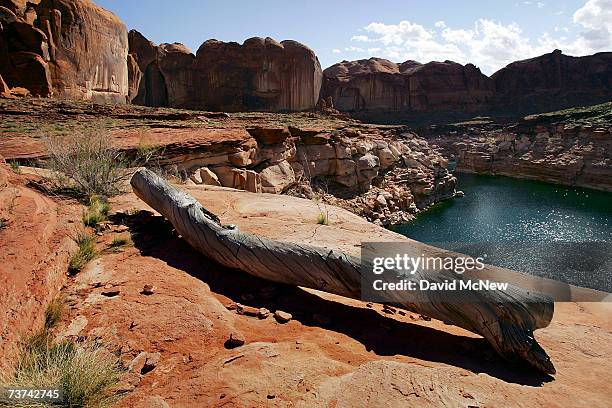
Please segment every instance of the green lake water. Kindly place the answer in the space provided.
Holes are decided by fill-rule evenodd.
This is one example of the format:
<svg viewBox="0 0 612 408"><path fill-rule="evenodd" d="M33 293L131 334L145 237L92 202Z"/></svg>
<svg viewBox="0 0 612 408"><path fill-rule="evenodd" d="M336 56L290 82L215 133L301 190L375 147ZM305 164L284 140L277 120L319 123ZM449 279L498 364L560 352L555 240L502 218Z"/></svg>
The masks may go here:
<svg viewBox="0 0 612 408"><path fill-rule="evenodd" d="M464 174L458 174L459 184L457 188L465 192L465 197L453 199L439 204L419 215L416 220L410 223L394 227L393 230L413 239L474 256L484 256L487 263L504 267L577 285L612 292L612 193L608 193L584 189L558 186L540 182L520 180L505 177Z"/></svg>

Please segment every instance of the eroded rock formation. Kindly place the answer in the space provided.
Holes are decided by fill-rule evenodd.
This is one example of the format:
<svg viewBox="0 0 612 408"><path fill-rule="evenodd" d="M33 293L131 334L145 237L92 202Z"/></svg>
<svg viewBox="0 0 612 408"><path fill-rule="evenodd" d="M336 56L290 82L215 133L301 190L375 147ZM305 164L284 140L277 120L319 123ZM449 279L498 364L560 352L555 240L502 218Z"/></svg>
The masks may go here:
<svg viewBox="0 0 612 408"><path fill-rule="evenodd" d="M298 42L290 41L277 42L270 38L250 38L241 45L233 42L226 43L215 40L205 41L194 56L183 44L163 44L156 46L133 29L129 34L130 42L130 96L134 103L150 106L164 106L224 111L260 110L265 111L298 111L313 108L318 100L322 77L320 65L313 51Z"/></svg>
<svg viewBox="0 0 612 408"><path fill-rule="evenodd" d="M582 57L575 57L564 55L559 49L535 58L514 62L492 75L491 79L495 82L496 94L496 104L499 109L506 108L525 113L530 113L546 111L574 106L581 106L604 102L612 99L612 52L604 52Z"/></svg>
<svg viewBox="0 0 612 408"><path fill-rule="evenodd" d="M479 113L496 113L504 116L549 111L567 107L593 104L610 100L612 96L612 53L600 53L589 56L575 57L563 55L559 49L539 57L512 63L494 74L489 78L472 64L462 65L448 61L423 64L413 61L397 64L380 58L338 63L325 70L321 97L331 97L336 109L365 114L366 118L377 119L386 113L389 118L411 118L421 115L441 112L467 116Z"/></svg>
<svg viewBox="0 0 612 408"><path fill-rule="evenodd" d="M325 69L322 96L332 98L336 108L343 111L386 111L409 112L461 111L471 112L484 109L492 100L494 93L494 83L472 64L462 65L449 61L423 64L413 61L408 61L398 64L379 58L371 58L367 60L351 61L344 61Z"/></svg>
<svg viewBox="0 0 612 408"><path fill-rule="evenodd" d="M375 128L328 130L321 128L250 127L246 129L251 137L241 143L216 152L191 153L186 161L177 157L170 159L191 183L217 185L255 192L290 194L310 198L320 193L322 201L344 207L376 223L385 224L400 223L412 218L413 214L429 205L454 196L456 180L447 170L447 161L431 148L425 140L401 128L385 131Z"/></svg>
<svg viewBox="0 0 612 408"><path fill-rule="evenodd" d="M552 120L536 116L510 125L496 125L492 124L434 127L423 130L420 134L426 136L430 143L442 148L441 153L446 157L456 161L457 170L482 174L503 175L518 178L537 180L558 184L583 187L612 192L612 128L607 125L594 125Z"/></svg>
<svg viewBox="0 0 612 408"><path fill-rule="evenodd" d="M115 103L126 103L128 93L128 70L126 62L128 49L127 30L119 18L88 0L42 0L37 4L30 2L12 2L12 7L0 7L0 20L2 27L0 34L0 73L10 87L23 87L36 96L56 96L69 99L81 99Z"/></svg>

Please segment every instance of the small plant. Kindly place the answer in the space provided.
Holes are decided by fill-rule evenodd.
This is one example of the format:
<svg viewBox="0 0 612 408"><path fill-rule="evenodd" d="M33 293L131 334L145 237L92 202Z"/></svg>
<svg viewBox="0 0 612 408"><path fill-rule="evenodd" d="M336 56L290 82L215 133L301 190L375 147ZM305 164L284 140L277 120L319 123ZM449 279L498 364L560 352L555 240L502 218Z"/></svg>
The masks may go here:
<svg viewBox="0 0 612 408"><path fill-rule="evenodd" d="M133 245L133 243L131 237L127 236L118 236L113 239L110 245L112 248L116 248L124 246Z"/></svg>
<svg viewBox="0 0 612 408"><path fill-rule="evenodd" d="M0 218L0 230L5 229L8 224L8 220L4 218Z"/></svg>
<svg viewBox="0 0 612 408"><path fill-rule="evenodd" d="M45 311L45 320L44 327L45 331L48 331L54 327L60 319L62 314L63 306L63 302L61 298L57 298L52 300Z"/></svg>
<svg viewBox="0 0 612 408"><path fill-rule="evenodd" d="M106 220L110 209L110 206L107 201L103 198L99 196L92 196L89 201L89 204L87 208L83 213L83 222L85 226L96 228L99 223Z"/></svg>
<svg viewBox="0 0 612 408"><path fill-rule="evenodd" d="M69 263L68 272L73 275L81 271L85 265L96 257L97 253L95 247L95 237L84 232L80 232L73 238L78 246L78 250L71 258Z"/></svg>
<svg viewBox="0 0 612 408"><path fill-rule="evenodd" d="M325 212L320 212L318 215L317 220L317 224L322 225L329 225L329 223L328 214L324 213Z"/></svg>
<svg viewBox="0 0 612 408"><path fill-rule="evenodd" d="M21 171L19 162L15 161L10 161L9 163L11 168L13 172L17 174L21 174Z"/></svg>
<svg viewBox="0 0 612 408"><path fill-rule="evenodd" d="M28 388L61 388L63 400L58 404L46 404L23 402L23 407L57 406L66 407L107 407L116 401L116 395L110 392L110 388L118 383L123 372L120 362L117 356L97 342L87 342L63 341L55 344L49 334L43 331L37 335L29 339L22 346L18 361L15 365L8 370L0 373L0 382L3 387L23 389Z"/></svg>
<svg viewBox="0 0 612 408"><path fill-rule="evenodd" d="M89 197L97 195L108 197L120 193L122 185L129 177L129 173L126 169L127 165L124 155L110 145L110 136L103 134L95 134L77 134L70 136L49 137L46 142L49 155L48 166L55 174L54 182L58 190L69 191L76 195L83 197Z"/></svg>

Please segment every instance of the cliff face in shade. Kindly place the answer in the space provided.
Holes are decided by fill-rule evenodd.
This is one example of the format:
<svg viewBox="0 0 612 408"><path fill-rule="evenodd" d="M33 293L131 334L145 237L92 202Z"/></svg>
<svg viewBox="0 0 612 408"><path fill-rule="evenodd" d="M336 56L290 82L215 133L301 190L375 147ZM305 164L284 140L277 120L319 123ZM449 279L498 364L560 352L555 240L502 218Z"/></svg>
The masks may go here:
<svg viewBox="0 0 612 408"><path fill-rule="evenodd" d="M582 57L574 57L563 55L560 50L531 59L514 62L492 75L496 90L496 106L520 109L524 112L545 111L579 105L588 105L607 101L612 99L612 52L604 52Z"/></svg>
<svg viewBox="0 0 612 408"><path fill-rule="evenodd" d="M345 111L382 111L415 112L456 111L472 112L482 109L494 98L494 86L492 81L471 64L463 66L449 61L423 64L413 61L408 61L398 64L379 58L371 58L367 60L351 61L344 61L329 68L324 71L324 83L321 97L333 97L335 108Z"/></svg>
<svg viewBox="0 0 612 408"><path fill-rule="evenodd" d="M264 111L297 111L313 108L318 100L322 77L320 65L312 50L294 41L277 42L269 38L250 38L241 45L233 42L226 43L215 40L205 41L194 56L183 44L163 44L157 47L133 29L130 33L130 54L139 72L134 71L131 75L130 89L137 94L131 94L134 103L152 106L164 106L225 111L259 110Z"/></svg>
<svg viewBox="0 0 612 408"><path fill-rule="evenodd" d="M181 44L162 44L158 46L148 40L136 30L131 30L128 35L130 52L128 62L130 74L130 100L136 104L150 106L185 106L190 102L192 93L192 67L195 57L188 48Z"/></svg>
<svg viewBox="0 0 612 408"><path fill-rule="evenodd" d="M128 47L127 30L119 18L88 0L43 0L36 4L11 1L13 6L0 9L2 28L0 35L0 73L11 87L24 87L34 95L43 96L55 95L62 98L91 100L101 102L126 103L128 93L128 68L126 63Z"/></svg>

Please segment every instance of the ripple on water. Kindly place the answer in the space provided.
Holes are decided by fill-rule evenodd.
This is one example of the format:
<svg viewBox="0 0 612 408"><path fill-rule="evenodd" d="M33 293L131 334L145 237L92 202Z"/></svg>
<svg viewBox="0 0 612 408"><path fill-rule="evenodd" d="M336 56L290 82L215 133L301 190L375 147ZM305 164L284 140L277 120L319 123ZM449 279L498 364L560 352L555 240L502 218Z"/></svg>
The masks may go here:
<svg viewBox="0 0 612 408"><path fill-rule="evenodd" d="M465 192L465 197L442 203L420 215L411 223L395 227L395 231L414 239L477 256L487 253L487 262L493 264L578 285L612 292L612 193L608 193L576 188L567 188L534 181L519 180L503 177L459 174L459 188Z"/></svg>

